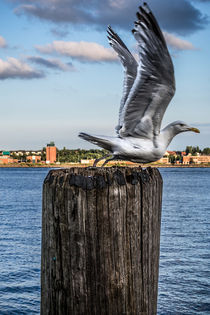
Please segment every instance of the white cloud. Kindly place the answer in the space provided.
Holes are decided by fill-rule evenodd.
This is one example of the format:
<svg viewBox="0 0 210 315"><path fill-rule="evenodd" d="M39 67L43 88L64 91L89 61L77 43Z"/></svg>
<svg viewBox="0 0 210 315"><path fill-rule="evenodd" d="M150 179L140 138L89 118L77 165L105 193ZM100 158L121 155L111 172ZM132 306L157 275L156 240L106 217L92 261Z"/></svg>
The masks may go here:
<svg viewBox="0 0 210 315"><path fill-rule="evenodd" d="M1 36L0 37L0 48L3 48L7 46L6 40Z"/></svg>
<svg viewBox="0 0 210 315"><path fill-rule="evenodd" d="M110 6L110 7L118 9L124 9L127 5L127 1L123 0L110 0L108 1Z"/></svg>
<svg viewBox="0 0 210 315"><path fill-rule="evenodd" d="M193 45L193 44L185 40L183 40L170 33L166 32L163 32L165 38L168 45L178 50L192 50L196 49Z"/></svg>
<svg viewBox="0 0 210 315"><path fill-rule="evenodd" d="M41 72L39 72L30 67L28 64L15 58L11 57L7 58L7 61L0 59L0 80L2 80L10 78L31 79L36 78L40 78L44 77L44 74Z"/></svg>
<svg viewBox="0 0 210 315"><path fill-rule="evenodd" d="M98 62L109 62L118 60L116 53L112 50L113 49L103 47L103 46L93 42L83 42L85 41L77 42L54 41L52 43L45 46L38 46L36 47L40 52L45 53L50 53L55 52L59 54L72 57L81 61Z"/></svg>

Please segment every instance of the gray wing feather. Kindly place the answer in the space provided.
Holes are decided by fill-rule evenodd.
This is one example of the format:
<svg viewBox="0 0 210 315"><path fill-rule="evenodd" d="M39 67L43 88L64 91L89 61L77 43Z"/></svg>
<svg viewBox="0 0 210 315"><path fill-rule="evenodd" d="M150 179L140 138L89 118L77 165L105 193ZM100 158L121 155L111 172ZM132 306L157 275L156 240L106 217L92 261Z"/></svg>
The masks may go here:
<svg viewBox="0 0 210 315"><path fill-rule="evenodd" d="M119 114L119 120L117 128L116 126L116 128L117 133L122 126L122 112L129 93L130 93L131 88L136 77L138 64L134 57L128 49L124 43L116 33L112 30L111 26L109 26L107 30L109 42L113 49L115 50L119 57L124 68L124 77L123 90L123 94L120 105Z"/></svg>
<svg viewBox="0 0 210 315"><path fill-rule="evenodd" d="M154 140L154 136L159 134L163 116L168 105L175 92L175 84L173 64L167 48L165 40L156 20L148 6L145 3L144 5L137 14L137 19L133 32L135 39L137 40L140 60L137 72L137 75L123 108L121 118L123 125L119 132L121 136L147 137Z"/></svg>

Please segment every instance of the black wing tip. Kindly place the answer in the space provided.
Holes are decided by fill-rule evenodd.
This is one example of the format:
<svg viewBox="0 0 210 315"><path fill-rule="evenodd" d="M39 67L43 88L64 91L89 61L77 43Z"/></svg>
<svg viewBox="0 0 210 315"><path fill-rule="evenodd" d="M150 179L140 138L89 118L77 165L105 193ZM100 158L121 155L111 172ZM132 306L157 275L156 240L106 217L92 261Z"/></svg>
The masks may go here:
<svg viewBox="0 0 210 315"><path fill-rule="evenodd" d="M140 22L142 21L145 25L146 23L146 27L153 31L165 47L167 47L164 36L163 35L159 25L152 11L146 2L144 2L142 6L139 6L139 12L136 13L136 15L139 23ZM141 26L143 29L142 25Z"/></svg>
<svg viewBox="0 0 210 315"><path fill-rule="evenodd" d="M109 41L110 44L113 40L114 36L115 35L113 30L112 29L110 25L108 25L107 30L107 37Z"/></svg>
<svg viewBox="0 0 210 315"><path fill-rule="evenodd" d="M107 36L110 44L112 47L112 43L114 43L118 45L119 46L120 46L128 51L129 51L125 44L124 43L118 35L111 27L110 24L107 29L108 36L107 34Z"/></svg>
<svg viewBox="0 0 210 315"><path fill-rule="evenodd" d="M152 12L150 8L149 7L145 1L144 4L141 6L139 6L139 10L140 11L136 12L136 17L137 15L138 20L143 20L144 22L146 18L147 21L149 18L149 16Z"/></svg>
<svg viewBox="0 0 210 315"><path fill-rule="evenodd" d="M140 13L137 11L136 14L137 19L140 19L141 17Z"/></svg>
<svg viewBox="0 0 210 315"><path fill-rule="evenodd" d="M116 35L116 33L115 33L110 25L108 25L107 30L108 35L112 38L114 38Z"/></svg>
<svg viewBox="0 0 210 315"><path fill-rule="evenodd" d="M84 137L88 136L88 134L83 132L79 132L78 137L84 138Z"/></svg>
<svg viewBox="0 0 210 315"><path fill-rule="evenodd" d="M115 35L115 33L112 28L111 25L108 25L107 30L108 33L111 34Z"/></svg>
<svg viewBox="0 0 210 315"><path fill-rule="evenodd" d="M144 2L142 8L147 10L149 13L151 10L148 4L146 3L148 2Z"/></svg>

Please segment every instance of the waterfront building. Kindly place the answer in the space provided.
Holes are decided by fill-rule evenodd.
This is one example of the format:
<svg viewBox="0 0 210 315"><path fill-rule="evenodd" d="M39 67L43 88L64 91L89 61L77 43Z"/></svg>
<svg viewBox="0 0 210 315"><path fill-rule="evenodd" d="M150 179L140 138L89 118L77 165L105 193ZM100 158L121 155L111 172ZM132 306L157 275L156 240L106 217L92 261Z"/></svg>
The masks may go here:
<svg viewBox="0 0 210 315"><path fill-rule="evenodd" d="M2 151L0 155L0 164L6 164L13 163L17 163L18 161L17 159L13 159L10 155L10 152L8 151Z"/></svg>
<svg viewBox="0 0 210 315"><path fill-rule="evenodd" d="M33 155L32 156L28 156L27 155L26 160L31 162L35 164L36 163L41 162L41 156Z"/></svg>
<svg viewBox="0 0 210 315"><path fill-rule="evenodd" d="M177 155L176 151L166 151L164 155L165 157L172 156L177 157Z"/></svg>
<svg viewBox="0 0 210 315"><path fill-rule="evenodd" d="M185 156L183 156L183 162L181 163L186 164L192 164L190 163L196 164L200 164L204 163L205 164L210 163L210 156L206 155L197 155L195 156L189 155Z"/></svg>
<svg viewBox="0 0 210 315"><path fill-rule="evenodd" d="M169 162L169 160L168 156L164 156L155 163L167 164L171 164Z"/></svg>
<svg viewBox="0 0 210 315"><path fill-rule="evenodd" d="M55 163L56 161L56 148L54 142L49 142L51 143L47 144L46 151L46 164L48 164Z"/></svg>

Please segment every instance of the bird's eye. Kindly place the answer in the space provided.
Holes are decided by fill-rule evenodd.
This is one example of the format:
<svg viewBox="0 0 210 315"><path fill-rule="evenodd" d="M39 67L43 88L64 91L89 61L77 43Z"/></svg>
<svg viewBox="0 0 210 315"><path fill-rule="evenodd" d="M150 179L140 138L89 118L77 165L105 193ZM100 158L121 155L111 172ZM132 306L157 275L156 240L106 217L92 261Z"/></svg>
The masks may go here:
<svg viewBox="0 0 210 315"><path fill-rule="evenodd" d="M183 125L185 124L180 124L181 127L185 126Z"/></svg>

